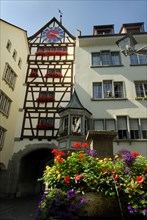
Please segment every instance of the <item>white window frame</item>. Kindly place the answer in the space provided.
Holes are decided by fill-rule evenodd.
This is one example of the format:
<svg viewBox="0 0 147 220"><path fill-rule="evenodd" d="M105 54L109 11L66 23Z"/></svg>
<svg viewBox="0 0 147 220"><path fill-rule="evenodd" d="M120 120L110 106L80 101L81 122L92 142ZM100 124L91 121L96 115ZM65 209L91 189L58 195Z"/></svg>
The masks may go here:
<svg viewBox="0 0 147 220"><path fill-rule="evenodd" d="M10 40L8 40L7 43L6 47L9 52L11 51L12 44Z"/></svg>
<svg viewBox="0 0 147 220"><path fill-rule="evenodd" d="M22 60L23 59L19 58L18 62L18 66L21 70L22 64Z"/></svg>
<svg viewBox="0 0 147 220"><path fill-rule="evenodd" d="M121 58L120 53L119 51L115 51L103 50L105 51L96 52L92 52L92 56L91 54L92 60L92 66L120 66L121 64ZM116 59L115 57L117 57L117 61Z"/></svg>
<svg viewBox="0 0 147 220"><path fill-rule="evenodd" d="M8 63L6 63L4 72L3 77L3 78L12 89L14 89L16 81L17 75L13 70Z"/></svg>
<svg viewBox="0 0 147 220"><path fill-rule="evenodd" d="M109 80L105 80L101 82L94 82L93 85L93 99L99 99L114 98L116 99L121 98L125 98L125 93L124 82L122 81L115 81ZM118 83L118 86L120 83L121 87L121 91L118 91L118 94L120 95L116 95L117 93L117 91L115 91L115 87ZM106 87L108 87L108 89L106 92Z"/></svg>
<svg viewBox="0 0 147 220"><path fill-rule="evenodd" d="M0 110L4 115L8 116L9 114L11 102L10 98L1 90L0 91Z"/></svg>
<svg viewBox="0 0 147 220"><path fill-rule="evenodd" d="M4 145L5 138L6 132L7 130L4 128L0 126L0 149L2 149Z"/></svg>
<svg viewBox="0 0 147 220"><path fill-rule="evenodd" d="M17 52L14 48L13 55L12 56L15 61L16 61L17 56Z"/></svg>
<svg viewBox="0 0 147 220"><path fill-rule="evenodd" d="M139 97L143 97L147 96L147 81L135 81L134 84L135 84L136 96ZM137 84L141 86L142 87L140 91L138 87L137 89Z"/></svg>
<svg viewBox="0 0 147 220"><path fill-rule="evenodd" d="M139 54L135 53L137 54L134 54L130 55L130 64L133 65L147 65L147 50L144 50L143 53Z"/></svg>

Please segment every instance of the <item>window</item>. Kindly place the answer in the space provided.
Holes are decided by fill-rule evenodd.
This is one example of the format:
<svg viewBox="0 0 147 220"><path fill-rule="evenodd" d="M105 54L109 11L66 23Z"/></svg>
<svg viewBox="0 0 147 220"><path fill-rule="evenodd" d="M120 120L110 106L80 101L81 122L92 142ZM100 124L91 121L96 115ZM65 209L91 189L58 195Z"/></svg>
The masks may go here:
<svg viewBox="0 0 147 220"><path fill-rule="evenodd" d="M114 119L106 119L105 122L105 130L109 130L110 131L111 130L112 131L116 130L115 121Z"/></svg>
<svg viewBox="0 0 147 220"><path fill-rule="evenodd" d="M81 126L82 120L81 116L72 116L71 119L71 132L74 133L81 133Z"/></svg>
<svg viewBox="0 0 147 220"><path fill-rule="evenodd" d="M8 40L6 47L9 52L10 52L12 44L10 40Z"/></svg>
<svg viewBox="0 0 147 220"><path fill-rule="evenodd" d="M116 130L115 121L114 119L97 119L99 120L94 120L94 130L107 130L112 131Z"/></svg>
<svg viewBox="0 0 147 220"><path fill-rule="evenodd" d="M143 139L147 139L147 119L141 119L141 125L142 137Z"/></svg>
<svg viewBox="0 0 147 220"><path fill-rule="evenodd" d="M128 131L127 126L128 128L127 123L127 117L125 116L118 116L117 118L117 122L118 136L119 139L127 139L128 137Z"/></svg>
<svg viewBox="0 0 147 220"><path fill-rule="evenodd" d="M22 64L22 59L20 57L18 63L19 68L21 68Z"/></svg>
<svg viewBox="0 0 147 220"><path fill-rule="evenodd" d="M0 126L0 149L2 149L4 144L5 135L6 129L4 129L4 128Z"/></svg>
<svg viewBox="0 0 147 220"><path fill-rule="evenodd" d="M101 82L95 83L93 83L93 97L94 99L109 98L124 98L124 87L123 82L114 82L110 80Z"/></svg>
<svg viewBox="0 0 147 220"><path fill-rule="evenodd" d="M100 120L95 120L94 123L94 130L104 130L104 119L98 119Z"/></svg>
<svg viewBox="0 0 147 220"><path fill-rule="evenodd" d="M53 118L41 118L40 117L39 122L37 126L37 129L40 130L44 130L53 129L54 127L54 122Z"/></svg>
<svg viewBox="0 0 147 220"><path fill-rule="evenodd" d="M139 126L138 119L131 119L129 120L130 124L130 135L131 139L139 139L140 137L139 130Z"/></svg>
<svg viewBox="0 0 147 220"><path fill-rule="evenodd" d="M17 53L15 49L13 52L13 55L12 56L15 61L16 61Z"/></svg>
<svg viewBox="0 0 147 220"><path fill-rule="evenodd" d="M11 101L5 93L3 93L0 89L0 111L6 115L7 116L8 116L10 107Z"/></svg>
<svg viewBox="0 0 147 220"><path fill-rule="evenodd" d="M146 52L145 50L143 54L134 54L130 55L130 59L131 65L136 65L147 64L147 49Z"/></svg>
<svg viewBox="0 0 147 220"><path fill-rule="evenodd" d="M62 121L62 123L59 129L59 132L60 136L64 136L68 135L68 130L69 124L68 120L69 122L68 117L69 116L65 116Z"/></svg>
<svg viewBox="0 0 147 220"><path fill-rule="evenodd" d="M121 65L120 54L119 52L115 52L114 50L114 52L108 51L103 51L96 53L92 53L92 66L110 66Z"/></svg>
<svg viewBox="0 0 147 220"><path fill-rule="evenodd" d="M147 96L147 81L143 81L141 82L135 82L136 96L138 97L142 97Z"/></svg>
<svg viewBox="0 0 147 220"><path fill-rule="evenodd" d="M54 92L50 91L49 92L43 91L41 91L39 95L39 97L54 97Z"/></svg>
<svg viewBox="0 0 147 220"><path fill-rule="evenodd" d="M9 85L10 86L14 89L15 84L17 75L16 74L9 65L10 64L6 64L5 70L4 73L3 78Z"/></svg>

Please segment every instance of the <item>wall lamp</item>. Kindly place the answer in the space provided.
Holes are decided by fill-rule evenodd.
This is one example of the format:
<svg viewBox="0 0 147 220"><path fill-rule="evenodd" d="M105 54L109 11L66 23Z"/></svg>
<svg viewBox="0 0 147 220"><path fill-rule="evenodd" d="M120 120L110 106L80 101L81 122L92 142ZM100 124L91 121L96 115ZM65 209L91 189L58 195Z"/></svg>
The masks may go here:
<svg viewBox="0 0 147 220"><path fill-rule="evenodd" d="M128 34L122 38L120 40L116 41L117 46L121 49L121 52L126 56L130 56L130 55L138 53L139 54L144 54L144 49L147 48L147 45L137 50L135 50L135 46L137 43L137 42L134 37L133 37L131 33Z"/></svg>

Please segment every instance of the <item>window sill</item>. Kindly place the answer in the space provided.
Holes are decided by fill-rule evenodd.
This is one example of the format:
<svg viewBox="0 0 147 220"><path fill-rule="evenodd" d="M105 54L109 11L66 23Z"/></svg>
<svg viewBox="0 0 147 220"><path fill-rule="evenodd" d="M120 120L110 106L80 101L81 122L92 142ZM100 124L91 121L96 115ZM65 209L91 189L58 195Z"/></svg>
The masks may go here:
<svg viewBox="0 0 147 220"><path fill-rule="evenodd" d="M114 139L114 143L115 141L119 146L119 143L125 143L123 142L127 143L125 142L130 143L131 146L131 143L138 142L147 142L147 139Z"/></svg>
<svg viewBox="0 0 147 220"><path fill-rule="evenodd" d="M91 101L125 101L129 99L125 98L113 98L109 97L111 98L96 98L98 99L91 98Z"/></svg>
<svg viewBox="0 0 147 220"><path fill-rule="evenodd" d="M92 68L104 68L107 67L105 68L110 67L121 67L125 66L121 64L119 65L101 65L89 66Z"/></svg>
<svg viewBox="0 0 147 220"><path fill-rule="evenodd" d="M130 66L147 66L147 64L130 64Z"/></svg>

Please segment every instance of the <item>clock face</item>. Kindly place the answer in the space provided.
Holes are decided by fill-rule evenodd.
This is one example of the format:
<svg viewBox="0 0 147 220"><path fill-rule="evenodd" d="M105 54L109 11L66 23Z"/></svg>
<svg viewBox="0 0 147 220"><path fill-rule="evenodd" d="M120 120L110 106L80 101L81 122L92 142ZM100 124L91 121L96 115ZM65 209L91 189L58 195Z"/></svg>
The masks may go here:
<svg viewBox="0 0 147 220"><path fill-rule="evenodd" d="M49 27L51 28L47 28L43 31L42 36L42 38L46 41L51 43L55 43L62 39L64 37L64 33L62 29L59 27Z"/></svg>

